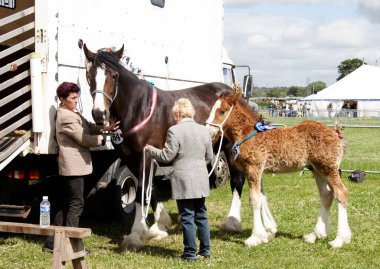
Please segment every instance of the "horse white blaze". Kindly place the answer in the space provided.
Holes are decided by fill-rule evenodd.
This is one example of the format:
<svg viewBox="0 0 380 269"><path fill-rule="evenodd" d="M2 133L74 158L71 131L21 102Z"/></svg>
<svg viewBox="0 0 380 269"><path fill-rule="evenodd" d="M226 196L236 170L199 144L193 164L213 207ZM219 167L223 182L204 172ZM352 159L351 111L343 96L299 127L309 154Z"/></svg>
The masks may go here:
<svg viewBox="0 0 380 269"><path fill-rule="evenodd" d="M104 95L102 93L98 92L96 92L94 98L94 105L93 109L96 110L101 111L105 111ZM104 70L100 68L97 69L96 84L96 90L103 91L104 89L106 77L104 73Z"/></svg>
<svg viewBox="0 0 380 269"><path fill-rule="evenodd" d="M219 100L217 100L213 106L210 112L209 118L206 121L206 126L209 128L212 139L216 136L219 131L219 128L211 124L214 120L215 119L216 111L221 105L221 101Z"/></svg>

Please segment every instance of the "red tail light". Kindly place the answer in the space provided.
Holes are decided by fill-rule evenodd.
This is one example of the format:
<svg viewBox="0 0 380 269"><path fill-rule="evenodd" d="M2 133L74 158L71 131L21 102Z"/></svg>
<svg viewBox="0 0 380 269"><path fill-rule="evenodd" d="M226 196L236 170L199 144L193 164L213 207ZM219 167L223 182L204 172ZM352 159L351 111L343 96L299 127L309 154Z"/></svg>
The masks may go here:
<svg viewBox="0 0 380 269"><path fill-rule="evenodd" d="M40 174L39 170L31 170L29 173L29 179L32 180L39 180L40 178Z"/></svg>
<svg viewBox="0 0 380 269"><path fill-rule="evenodd" d="M14 178L14 171L13 170L9 170L8 172L7 170L7 179L10 180Z"/></svg>

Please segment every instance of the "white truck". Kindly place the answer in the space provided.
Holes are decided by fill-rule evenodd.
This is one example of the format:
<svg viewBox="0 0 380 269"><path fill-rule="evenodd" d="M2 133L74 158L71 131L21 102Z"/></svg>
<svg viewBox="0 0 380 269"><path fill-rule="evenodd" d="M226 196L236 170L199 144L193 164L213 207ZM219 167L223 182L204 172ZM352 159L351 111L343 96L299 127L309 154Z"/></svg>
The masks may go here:
<svg viewBox="0 0 380 269"><path fill-rule="evenodd" d="M65 80L77 83L81 89L79 110L87 119L91 120L92 99L89 90L84 67L84 54L79 45L84 41L90 50L125 46L125 57L137 73L142 73L145 79L153 81L157 87L166 90L173 90L215 81L225 82L229 84L235 82L234 70L235 66L228 59L223 48L223 0L194 0L190 1L160 0L116 0L107 2L98 0L73 0L59 1L37 0L0 0L0 194L0 216L25 216L26 206L38 206L42 196L53 192L57 175L57 145L54 138L55 115L58 104L55 92L58 85ZM94 173L86 179L85 192L92 195L86 202L86 209L95 208L97 213L128 214L132 211L135 192L135 180L132 175L120 172L121 169L128 170L127 164L123 166L112 149L112 144L108 141L106 146L92 149L94 166ZM246 97L250 95L252 77L249 73L243 84ZM102 209L110 206L116 210Z"/></svg>

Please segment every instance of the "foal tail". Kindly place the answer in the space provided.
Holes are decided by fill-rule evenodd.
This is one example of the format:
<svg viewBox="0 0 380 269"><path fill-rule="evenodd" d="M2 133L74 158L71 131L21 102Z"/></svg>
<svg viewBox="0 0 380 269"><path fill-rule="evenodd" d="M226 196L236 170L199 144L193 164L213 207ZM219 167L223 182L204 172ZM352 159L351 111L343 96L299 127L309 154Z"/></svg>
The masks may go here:
<svg viewBox="0 0 380 269"><path fill-rule="evenodd" d="M347 143L348 143L347 139L343 138L339 140L341 141L340 142L342 149L342 157L346 154L347 150Z"/></svg>

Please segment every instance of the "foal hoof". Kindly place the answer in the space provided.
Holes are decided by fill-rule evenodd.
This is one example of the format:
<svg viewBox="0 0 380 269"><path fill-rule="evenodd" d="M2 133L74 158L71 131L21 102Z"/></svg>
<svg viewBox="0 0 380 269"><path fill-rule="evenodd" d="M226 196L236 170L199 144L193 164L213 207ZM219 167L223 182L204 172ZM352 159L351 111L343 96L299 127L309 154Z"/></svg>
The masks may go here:
<svg viewBox="0 0 380 269"><path fill-rule="evenodd" d="M220 225L219 229L220 233L220 234L224 234L239 233L242 231L242 226L241 221L234 217L228 217L226 221Z"/></svg>
<svg viewBox="0 0 380 269"><path fill-rule="evenodd" d="M145 247L145 243L141 240L140 235L136 234L130 234L125 236L124 237L122 243L121 241L120 250L123 251L127 250L132 251L139 251L143 248Z"/></svg>
<svg viewBox="0 0 380 269"><path fill-rule="evenodd" d="M316 234L314 233L309 233L311 234L304 235L303 238L305 242L310 243L315 243L317 238Z"/></svg>
<svg viewBox="0 0 380 269"><path fill-rule="evenodd" d="M252 235L252 236L245 240L244 243L246 247L252 247L260 245L262 243L266 243L268 242L268 238L264 236L262 236Z"/></svg>
<svg viewBox="0 0 380 269"><path fill-rule="evenodd" d="M346 244L349 244L351 241L351 239L345 239L337 237L337 238L332 241L329 242L330 247L333 249L341 248L342 247Z"/></svg>

